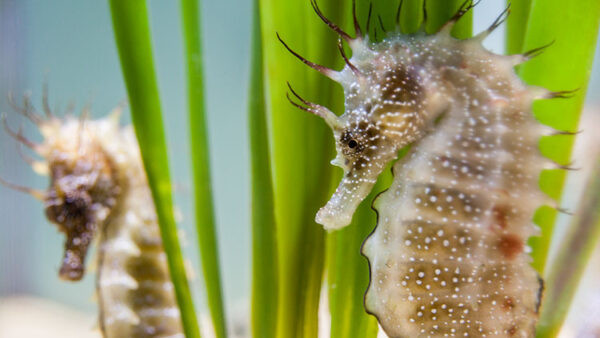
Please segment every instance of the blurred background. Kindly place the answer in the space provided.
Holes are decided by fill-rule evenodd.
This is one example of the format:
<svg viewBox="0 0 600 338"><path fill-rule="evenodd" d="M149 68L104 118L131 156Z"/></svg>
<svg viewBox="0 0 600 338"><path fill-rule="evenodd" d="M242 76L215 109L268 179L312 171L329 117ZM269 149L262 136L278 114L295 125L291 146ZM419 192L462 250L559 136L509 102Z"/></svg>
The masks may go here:
<svg viewBox="0 0 600 338"><path fill-rule="evenodd" d="M102 117L126 97L107 1L25 0L0 0L0 111L7 113L8 123L16 129L22 124L28 138L39 142L40 136L36 129L10 108L5 97L11 91L18 100L28 91L36 108L41 107L42 87L45 81L50 89L50 104L60 116L72 102L77 115L85 105L91 105L92 117ZM246 122L246 112L251 14L251 0L223 1L202 1L202 14L206 99L211 150L211 164L220 250L221 267L228 317L235 322L233 328L243 332L248 310L250 278L249 168ZM64 337L98 336L95 316L93 251L89 254L88 275L79 283L62 282L57 276L63 248L63 236L45 220L41 203L30 196L0 186L0 337L49 337L51 324L66 324L57 335ZM182 39L179 3L174 1L149 0L156 67L163 111L166 123L177 208L181 211L181 230L186 253L197 275L200 271L190 199L190 171ZM600 125L600 62L597 51L582 124L583 133L574 157L576 166L585 169L570 174L562 204L567 209L574 210L584 182L587 152L598 148L600 141L594 132ZM42 189L47 186L47 178L37 176L20 157L14 140L0 131L0 177L17 184ZM584 281L575 309L600 316L600 293L598 289L600 260L596 253ZM485 29L505 7L503 0L485 0L475 8L474 33ZM196 276L191 283L199 313L206 313L201 276ZM486 41L487 47L498 53L503 51L503 26ZM580 316L571 314L564 336L570 338L568 327L582 325ZM558 227L564 227L570 218L561 215ZM125 124L131 120L126 112L122 119ZM209 323L204 319L200 324L206 327ZM593 295L597 302L586 301ZM26 320L18 315L27 313Z"/></svg>

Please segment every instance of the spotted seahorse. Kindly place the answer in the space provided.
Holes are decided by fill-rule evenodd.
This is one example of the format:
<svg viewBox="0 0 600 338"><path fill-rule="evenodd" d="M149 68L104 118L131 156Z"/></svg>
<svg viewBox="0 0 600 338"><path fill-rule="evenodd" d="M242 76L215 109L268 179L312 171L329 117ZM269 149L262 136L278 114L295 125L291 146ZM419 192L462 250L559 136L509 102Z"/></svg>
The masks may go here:
<svg viewBox="0 0 600 338"><path fill-rule="evenodd" d="M63 280L78 281L84 276L86 254L94 239L98 236L98 269L96 282L99 307L99 326L104 337L183 337L179 311L177 306L159 231L155 211L134 133L131 127L119 128L118 113L113 113L110 117L97 120L78 119L73 117L59 118L52 114L45 103L46 119L34 112L27 100L24 108L16 108L37 123L44 140L37 145L29 141L19 133L14 133L4 124L11 134L34 150L44 160L32 163L38 173L50 176L50 187L44 191L33 191L35 196L43 201L47 218L66 236L65 248L59 275Z"/></svg>
<svg viewBox="0 0 600 338"><path fill-rule="evenodd" d="M308 65L342 85L345 97L345 112L340 117L324 107L303 99L289 87L296 100L289 99L295 106L321 117L332 128L338 154L332 163L344 169L343 178L331 199L317 212L316 221L331 231L348 225L356 208L371 190L378 176L403 146L412 145L407 154L393 165L394 180L389 189L379 195L374 204L378 217L376 229L366 240L362 249L370 264L370 284L365 296L365 306L390 337L492 336L507 337L534 337L543 281L529 264L531 260L525 249L527 239L538 231L532 221L534 211L543 204L556 204L538 189L538 179L540 170L556 166L541 155L538 146L539 137L554 131L535 120L531 108L533 100L564 96L565 92L558 93L527 85L515 74L514 67L539 53L541 49L518 55L497 55L485 49L481 42L508 16L508 9L485 31L469 39L459 40L449 35L454 23L475 5L467 0L455 15L435 34L426 34L423 30L409 35L390 31L381 42L372 42L362 32L354 14L356 37L352 37L326 18L313 0L314 11L340 36L340 51L346 66L339 72L306 60L281 41L288 50ZM348 59L341 45L342 38L351 46L352 56Z"/></svg>

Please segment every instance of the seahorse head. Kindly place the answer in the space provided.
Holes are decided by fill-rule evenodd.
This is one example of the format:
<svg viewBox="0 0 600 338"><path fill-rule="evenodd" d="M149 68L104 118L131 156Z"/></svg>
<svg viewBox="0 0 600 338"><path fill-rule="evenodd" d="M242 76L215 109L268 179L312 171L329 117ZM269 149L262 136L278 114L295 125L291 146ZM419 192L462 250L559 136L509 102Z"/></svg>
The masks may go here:
<svg viewBox="0 0 600 338"><path fill-rule="evenodd" d="M345 97L345 111L340 117L326 108L303 100L292 89L292 93L306 105L303 109L322 117L332 129L336 144L337 156L331 163L344 169L342 180L328 203L317 212L316 222L324 225L325 229L337 229L349 224L356 209L362 200L368 195L379 176L389 162L397 158L398 151L403 147L417 140L425 134L428 125L445 109L447 103L441 92L436 89L437 79L433 79L426 71L425 66L414 61L413 49L410 40L397 39L389 46L376 45L369 43L367 39L354 39L350 41L353 54L349 60L342 52L347 65L339 72L309 63L309 64L343 86Z"/></svg>
<svg viewBox="0 0 600 338"><path fill-rule="evenodd" d="M60 277L67 280L79 280L84 276L85 257L99 227L109 216L116 203L119 192L112 162L97 141L98 137L111 137L109 132L104 133L97 128L89 128L83 120L72 118L58 118L54 116L38 123L41 132L44 138L43 142L35 145L34 150L45 160L33 166L38 172L50 175L50 187L41 195L45 205L45 213L49 221L57 225L58 229L66 235L64 254L59 273Z"/></svg>

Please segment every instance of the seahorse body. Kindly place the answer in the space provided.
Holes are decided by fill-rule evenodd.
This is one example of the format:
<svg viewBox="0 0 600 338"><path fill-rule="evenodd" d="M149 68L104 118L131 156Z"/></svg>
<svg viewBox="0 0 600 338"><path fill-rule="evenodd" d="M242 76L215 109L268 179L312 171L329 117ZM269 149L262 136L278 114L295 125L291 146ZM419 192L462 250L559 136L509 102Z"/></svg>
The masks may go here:
<svg viewBox="0 0 600 338"><path fill-rule="evenodd" d="M486 53L477 41L458 41L442 35L421 38L417 44L408 42L412 55L420 55L410 62L436 75L437 84L448 96L448 108L435 127L413 146L408 155L394 165L395 177L391 187L375 201L379 216L377 228L364 244L363 253L369 258L371 269L371 284L366 295L366 308L377 316L382 325L392 337L441 336L473 336L534 337L539 299L540 281L524 250L526 239L537 232L532 222L534 210L548 199L538 190L538 174L550 162L538 152L537 142L545 128L536 121L531 112L531 104L537 94L522 83L512 71L513 64L504 58ZM408 44L397 40L391 43Z"/></svg>
<svg viewBox="0 0 600 338"><path fill-rule="evenodd" d="M161 241L155 212L136 141L131 128L120 128L116 117L92 121L85 121L72 118L61 119L53 117L43 121L40 128L45 140L35 150L46 159L45 165L52 181L45 197L46 215L66 235L65 254L60 271L61 278L75 281L81 279L84 273L85 256L95 234L99 233L97 288L100 311L100 327L104 337L183 337L179 315Z"/></svg>
<svg viewBox="0 0 600 338"><path fill-rule="evenodd" d="M323 117L333 130L338 154L333 163L344 168L344 177L330 201L318 212L316 220L328 229L336 229L348 225L357 206L369 192L385 165L396 158L400 148L412 143L410 152L393 166L394 180L390 188L379 196L374 204L378 213L378 226L365 242L361 251L370 261L371 281L365 297L366 310L373 314L390 337L494 336L507 337L533 337L542 288L541 281L524 250L527 239L538 231L532 223L533 212L543 203L553 203L538 189L538 176L541 170L552 166L549 160L542 157L537 146L538 138L551 129L534 120L531 109L533 99L553 97L550 91L525 85L515 73L512 67L527 60L527 55L504 56L493 54L482 47L481 42L491 29L471 39L457 40L450 36L451 22L434 35L390 33L382 42L370 43L366 37L349 38L342 32L353 52L344 69L338 72L313 66L342 85L345 93L345 113L339 117L323 107L304 101L307 110Z"/></svg>

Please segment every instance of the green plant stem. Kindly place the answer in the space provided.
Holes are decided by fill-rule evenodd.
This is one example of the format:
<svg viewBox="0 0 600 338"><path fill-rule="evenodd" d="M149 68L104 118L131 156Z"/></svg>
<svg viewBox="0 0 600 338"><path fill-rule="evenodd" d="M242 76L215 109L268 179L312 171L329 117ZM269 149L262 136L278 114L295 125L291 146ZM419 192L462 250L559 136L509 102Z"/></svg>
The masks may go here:
<svg viewBox="0 0 600 338"><path fill-rule="evenodd" d="M552 264L548 276L546 286L546 295L539 324L537 330L537 337L553 337L557 336L570 308L572 300L587 263L600 237L600 153L597 153L595 166L580 202L578 210L570 225L567 235L563 238L556 259Z"/></svg>
<svg viewBox="0 0 600 338"><path fill-rule="evenodd" d="M426 28L427 33L433 33L439 30L458 10L465 0L428 0L426 4L427 13ZM469 38L472 34L472 22L473 10L470 10L455 24L452 30L452 35L457 38L462 39Z"/></svg>
<svg viewBox="0 0 600 338"><path fill-rule="evenodd" d="M132 118L142 157L156 209L161 235L169 269L181 315L185 335L189 338L200 337L199 328L196 320L194 308L182 257L172 205L172 196L167 151L158 90L154 69L147 8L145 0L110 0L110 5L115 36L131 108Z"/></svg>
<svg viewBox="0 0 600 338"><path fill-rule="evenodd" d="M507 54L516 54L521 53L525 36L524 32L526 32L532 0L507 0L507 5L510 4L511 8L511 12L506 22L506 31L505 48Z"/></svg>
<svg viewBox="0 0 600 338"><path fill-rule="evenodd" d="M579 89L572 98L566 99L541 100L534 102L533 109L535 116L540 122L562 131L576 131L591 69L600 20L600 2L596 0L567 1L557 0L546 0L542 1L533 1L529 16L529 20L522 50L529 50L555 42L540 55L520 66L519 74L526 83L557 91ZM533 221L541 227L541 237L535 237L530 240L534 267L543 275L557 211L545 206L537 211ZM573 143L573 136L559 136L543 137L540 141L540 148L543 154L558 163L565 164L569 162L571 148ZM559 202L565 175L564 170L548 170L542 172L540 179L540 188L547 194Z"/></svg>
<svg viewBox="0 0 600 338"><path fill-rule="evenodd" d="M249 93L248 126L249 130L251 158L252 212L252 305L251 313L252 329L252 338L268 338L275 337L277 318L277 294L278 290L277 275L277 258L276 235L271 168L269 153L268 127L267 125L264 87L262 41L260 25L260 19L259 0L254 0L252 38L251 67Z"/></svg>
<svg viewBox="0 0 600 338"><path fill-rule="evenodd" d="M401 10L400 19L400 27L402 28L402 32L406 34L416 33L422 25L423 15L423 0L412 0L410 1L403 1Z"/></svg>
<svg viewBox="0 0 600 338"><path fill-rule="evenodd" d="M386 170L380 177L372 192L359 207L354 216L352 224L347 227L328 234L328 274L329 304L331 316L331 338L347 338L372 337L377 331L377 323L376 318L366 313L363 304L364 295L369 283L369 268L367 260L360 253L360 249L365 239L373 229L376 223L376 214L371 208L371 202L377 194L391 183L390 170Z"/></svg>
<svg viewBox="0 0 600 338"><path fill-rule="evenodd" d="M226 321L224 310L219 265L219 256L215 230L215 221L211 187L210 161L204 102L202 49L201 44L200 15L198 0L181 0L181 8L187 75L190 142L194 188L194 200L197 234L208 303L215 331L216 338L223 338L227 336Z"/></svg>
<svg viewBox="0 0 600 338"><path fill-rule="evenodd" d="M308 67L294 57L276 40L275 31L293 48L309 60L330 66L342 63L336 52L337 37L315 14L308 1L293 1L261 0L261 23L266 72L268 76L268 89L274 184L275 212L277 229L278 277L278 300L277 337L316 337L318 333L318 309L324 263L324 249L325 235L321 225L314 223L315 214L328 198L326 187L330 186L332 149L333 143L330 130L322 120L292 106L286 98L286 81L290 82L296 91L306 99L327 106L337 112L341 106L341 95L337 101L332 99L332 92L339 89L322 75ZM348 9L346 2L330 1L318 1L326 16L336 22L340 22L339 18Z"/></svg>

